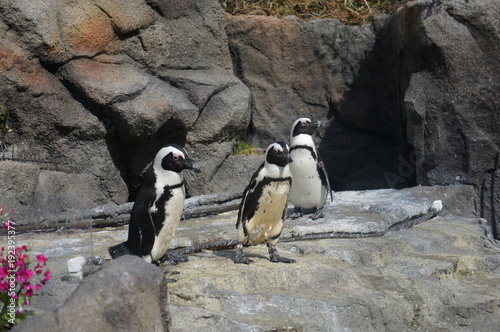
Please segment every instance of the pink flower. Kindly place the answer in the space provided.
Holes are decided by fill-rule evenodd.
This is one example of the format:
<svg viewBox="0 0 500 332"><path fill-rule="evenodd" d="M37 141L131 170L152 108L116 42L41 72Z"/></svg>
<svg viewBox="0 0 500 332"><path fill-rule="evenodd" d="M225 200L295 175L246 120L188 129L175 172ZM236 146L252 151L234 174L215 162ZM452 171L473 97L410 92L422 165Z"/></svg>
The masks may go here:
<svg viewBox="0 0 500 332"><path fill-rule="evenodd" d="M36 264L32 261L28 255L29 250L27 246L23 245L14 249L14 255L8 255L5 247L0 247L0 292L5 293L10 292L11 282L15 280L16 286L15 293L8 297L2 296L0 302L0 308L6 305L4 297L9 301L15 299L16 310L19 314L26 310L20 304L30 305L29 299L34 295L34 291L40 291L45 284L51 279L51 273L47 267L47 258L43 255L36 255ZM9 220L3 224L9 226ZM5 215L0 217L5 220ZM5 213L2 207L1 213ZM35 267L29 267L33 265Z"/></svg>
<svg viewBox="0 0 500 332"><path fill-rule="evenodd" d="M44 284L51 279L51 271L47 270L44 274L44 279L42 281L43 285Z"/></svg>
<svg viewBox="0 0 500 332"><path fill-rule="evenodd" d="M40 255L36 255L37 262L41 264L44 264L45 265L47 261L47 258L42 254Z"/></svg>
<svg viewBox="0 0 500 332"><path fill-rule="evenodd" d="M33 296L34 292L33 294L33 286L29 283L27 284L23 287L23 288L25 292L25 296L28 298L32 296Z"/></svg>
<svg viewBox="0 0 500 332"><path fill-rule="evenodd" d="M24 270L18 271L18 276L16 277L16 281L21 282L23 282L29 280L34 274L34 272L33 271L28 269L29 270Z"/></svg>

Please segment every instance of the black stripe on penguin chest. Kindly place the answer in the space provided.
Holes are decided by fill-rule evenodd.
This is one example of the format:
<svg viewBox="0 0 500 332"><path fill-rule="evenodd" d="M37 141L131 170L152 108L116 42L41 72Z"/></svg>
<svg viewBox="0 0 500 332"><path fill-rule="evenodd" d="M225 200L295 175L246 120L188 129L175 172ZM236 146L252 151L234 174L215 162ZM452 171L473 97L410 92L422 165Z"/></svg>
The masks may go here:
<svg viewBox="0 0 500 332"><path fill-rule="evenodd" d="M291 182L291 177L281 178L271 178L265 177L262 181L257 184L251 195L248 200L246 220L249 220L253 218L256 212L262 209L266 209L267 207L272 205L273 201L279 199L278 197L273 197L273 195L277 194L280 187L284 182L289 189ZM288 190L287 190L281 194L283 195L288 196ZM285 205L279 208L285 209Z"/></svg>
<svg viewBox="0 0 500 332"><path fill-rule="evenodd" d="M155 229L155 235L159 234L163 226L164 222L168 216L169 212L165 210L167 202L173 197L175 193L174 194L175 189L181 188L185 185L183 180L182 182L176 185L170 186L166 186L163 188L163 192L159 198L155 200L154 205L156 212L152 213L152 217ZM179 195L180 193L176 194Z"/></svg>

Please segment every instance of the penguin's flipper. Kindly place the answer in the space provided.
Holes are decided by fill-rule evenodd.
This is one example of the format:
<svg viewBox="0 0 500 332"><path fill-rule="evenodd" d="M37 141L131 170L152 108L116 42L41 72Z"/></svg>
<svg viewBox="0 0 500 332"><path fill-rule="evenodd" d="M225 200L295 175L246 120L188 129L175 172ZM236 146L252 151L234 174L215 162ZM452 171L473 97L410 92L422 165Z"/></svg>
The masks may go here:
<svg viewBox="0 0 500 332"><path fill-rule="evenodd" d="M155 240L156 233L152 216L149 212L141 216L142 222L138 224L139 228L140 237L140 241L139 252L140 256L145 256L150 254L154 244Z"/></svg>
<svg viewBox="0 0 500 332"><path fill-rule="evenodd" d="M264 163L263 162L253 175L248 186L245 188L239 208L238 217L236 228L238 228L241 222L246 236L247 232L245 225L248 221L252 218L255 211L257 210L258 200L260 193L256 193L255 190L257 183L257 177L264 167Z"/></svg>
<svg viewBox="0 0 500 332"><path fill-rule="evenodd" d="M327 196L329 192L331 198L331 202L333 202L333 195L328 176L324 163L320 155L318 150L317 153L317 166L318 172L320 176L320 179L323 185L327 186Z"/></svg>
<svg viewBox="0 0 500 332"><path fill-rule="evenodd" d="M129 233L127 241L132 254L133 254L143 257L150 254L154 244L156 232L152 216L150 210L156 198L156 195L154 187L154 176L152 167L150 167L146 173L143 186L142 187L138 194L132 210L129 225Z"/></svg>

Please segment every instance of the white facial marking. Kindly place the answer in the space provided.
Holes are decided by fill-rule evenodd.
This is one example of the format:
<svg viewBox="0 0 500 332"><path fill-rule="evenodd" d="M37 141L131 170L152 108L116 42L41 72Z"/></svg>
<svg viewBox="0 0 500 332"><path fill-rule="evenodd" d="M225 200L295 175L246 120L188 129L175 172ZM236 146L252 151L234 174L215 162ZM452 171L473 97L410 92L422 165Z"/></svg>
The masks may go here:
<svg viewBox="0 0 500 332"><path fill-rule="evenodd" d="M292 126L290 134L292 138L293 136L293 132L296 126L297 126L299 122L303 124L310 122L311 122L311 119L309 118L300 118L296 120Z"/></svg>
<svg viewBox="0 0 500 332"><path fill-rule="evenodd" d="M161 169L161 163L164 157L168 155L170 153L172 153L175 160L179 159L184 159L185 157L184 153L176 148L175 148L171 146L167 146L167 147L162 148L157 154L154 161L154 168L157 169Z"/></svg>

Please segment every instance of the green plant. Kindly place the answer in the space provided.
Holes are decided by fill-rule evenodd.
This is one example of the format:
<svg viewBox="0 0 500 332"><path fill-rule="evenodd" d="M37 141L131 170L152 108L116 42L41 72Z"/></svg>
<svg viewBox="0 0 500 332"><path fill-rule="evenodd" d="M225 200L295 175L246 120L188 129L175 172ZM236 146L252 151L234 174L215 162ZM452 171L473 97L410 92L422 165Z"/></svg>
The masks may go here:
<svg viewBox="0 0 500 332"><path fill-rule="evenodd" d="M257 149L246 143L241 141L237 141L233 149L233 155L257 155L258 153Z"/></svg>

